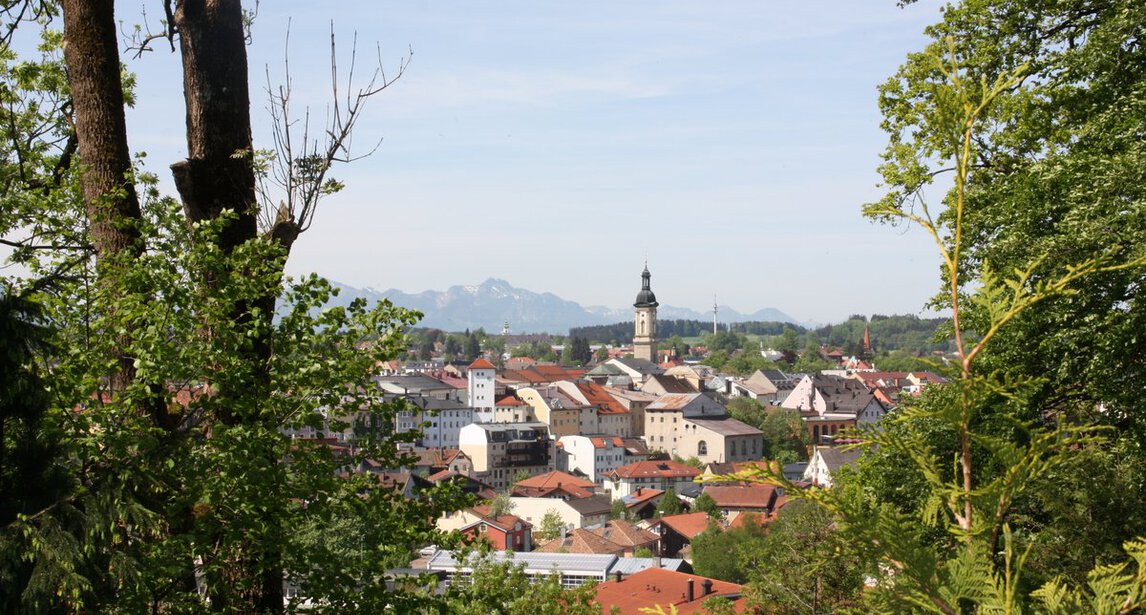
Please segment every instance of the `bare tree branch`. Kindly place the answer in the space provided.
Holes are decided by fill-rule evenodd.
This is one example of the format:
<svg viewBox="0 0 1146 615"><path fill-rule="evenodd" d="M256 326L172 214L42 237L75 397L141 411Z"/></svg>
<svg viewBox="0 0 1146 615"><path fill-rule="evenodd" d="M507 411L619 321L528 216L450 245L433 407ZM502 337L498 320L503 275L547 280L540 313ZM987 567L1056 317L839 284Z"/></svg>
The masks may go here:
<svg viewBox="0 0 1146 615"><path fill-rule="evenodd" d="M331 23L330 43L331 102L321 136L312 136L310 108L305 108L300 119L291 114L292 84L289 57L289 28L287 38L287 50L284 54L285 82L272 87L268 68L267 79L268 110L271 116L273 152L267 160L256 160L260 173L259 197L261 202L260 221L264 234L279 241L289 250L297 236L309 229L321 198L342 189L342 184L329 176L334 164L354 162L372 155L381 145L381 137L367 152L353 153L352 140L355 125L362 116L369 99L382 92L403 76L412 56L412 52L401 59L396 73L389 77L383 67L379 49L377 64L366 83L360 87L355 86L357 62L357 34L353 39L346 79L340 78L335 32Z"/></svg>

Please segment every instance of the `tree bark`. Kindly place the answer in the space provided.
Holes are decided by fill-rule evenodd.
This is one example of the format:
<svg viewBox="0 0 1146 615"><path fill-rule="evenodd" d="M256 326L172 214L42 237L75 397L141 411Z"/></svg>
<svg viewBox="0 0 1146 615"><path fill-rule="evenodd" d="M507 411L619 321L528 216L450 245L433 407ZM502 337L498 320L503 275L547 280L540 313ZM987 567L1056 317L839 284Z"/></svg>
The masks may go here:
<svg viewBox="0 0 1146 615"><path fill-rule="evenodd" d="M142 253L143 245L137 224L141 218L141 210L132 179L132 168L127 139L123 91L113 0L62 0L64 23L64 54L73 104L75 128L81 167L81 182L89 231L98 264L104 267L101 283L116 285L115 270ZM122 391L135 379L134 361L122 350L128 341L120 339L117 349L119 368L108 383L113 392Z"/></svg>
<svg viewBox="0 0 1146 615"><path fill-rule="evenodd" d="M233 210L238 218L229 225L221 239L222 246L227 252L257 235L257 217L250 115L246 46L241 3L237 0L179 0L174 15L183 63L188 159L172 166L177 188L182 199L187 217L193 222L216 218L225 210Z"/></svg>
<svg viewBox="0 0 1146 615"><path fill-rule="evenodd" d="M237 0L178 0L174 14L175 27L179 37L183 69L188 159L172 165L175 182L190 223L214 219L229 210L237 217L225 225L218 243L224 254L230 254L238 246L258 238L258 218L252 144L246 43L241 2ZM238 603L224 604L227 587L212 598L213 608L263 613L283 612L283 576L281 546L274 540L271 544L247 545L235 554L230 574L250 581L240 585L251 588L232 598ZM251 380L245 390L220 393L253 396L256 402L270 395L269 363L271 352L269 323L277 297L273 293L250 302L234 305L233 318L242 326L253 327L254 335L250 349L242 352L249 363ZM227 411L219 416L221 421L234 423L265 418L239 416ZM273 465L281 460L267 459Z"/></svg>

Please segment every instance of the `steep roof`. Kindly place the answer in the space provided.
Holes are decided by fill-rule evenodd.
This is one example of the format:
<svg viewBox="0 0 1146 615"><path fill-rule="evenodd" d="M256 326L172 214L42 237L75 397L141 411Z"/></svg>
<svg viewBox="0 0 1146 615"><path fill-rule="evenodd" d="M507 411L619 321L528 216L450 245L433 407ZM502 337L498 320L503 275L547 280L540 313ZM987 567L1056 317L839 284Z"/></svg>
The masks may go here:
<svg viewBox="0 0 1146 615"><path fill-rule="evenodd" d="M468 369L481 369L492 370L496 369L494 365L483 357L479 357L469 364Z"/></svg>
<svg viewBox="0 0 1146 615"><path fill-rule="evenodd" d="M623 445L626 450L626 455L637 456L648 456L650 452L644 439L633 437L628 438L622 438Z"/></svg>
<svg viewBox="0 0 1146 615"><path fill-rule="evenodd" d="M572 383L582 395L590 404L597 405L601 413L610 414L624 414L629 412L627 408L619 401L611 395L601 386L589 380L577 380Z"/></svg>
<svg viewBox="0 0 1146 615"><path fill-rule="evenodd" d="M816 447L815 454L820 456L828 470L834 474L838 469L854 464L864 452L861 449L855 448L848 450L844 450L834 447Z"/></svg>
<svg viewBox="0 0 1146 615"><path fill-rule="evenodd" d="M418 460L414 463L415 467L443 467L447 466L463 453L458 448L431 448L417 451Z"/></svg>
<svg viewBox="0 0 1146 615"><path fill-rule="evenodd" d="M665 516L654 522L650 527L654 527L658 525L664 525L690 540L698 535L707 529L709 522L709 517L707 513L703 512L696 512Z"/></svg>
<svg viewBox="0 0 1146 615"><path fill-rule="evenodd" d="M660 386L667 394L681 394L698 393L697 389L688 381L682 378L677 378L672 376L656 374L649 377L649 382L646 382L645 386L649 386L653 382Z"/></svg>
<svg viewBox="0 0 1146 615"><path fill-rule="evenodd" d="M815 388L823 397L828 407L826 412L835 413L844 413L857 415L875 399L863 382L850 378L820 374L816 374L811 377Z"/></svg>
<svg viewBox="0 0 1146 615"><path fill-rule="evenodd" d="M647 410L653 411L658 410L680 410L687 406L695 400L700 397L701 394L694 392L689 393L667 393L661 396L647 407Z"/></svg>

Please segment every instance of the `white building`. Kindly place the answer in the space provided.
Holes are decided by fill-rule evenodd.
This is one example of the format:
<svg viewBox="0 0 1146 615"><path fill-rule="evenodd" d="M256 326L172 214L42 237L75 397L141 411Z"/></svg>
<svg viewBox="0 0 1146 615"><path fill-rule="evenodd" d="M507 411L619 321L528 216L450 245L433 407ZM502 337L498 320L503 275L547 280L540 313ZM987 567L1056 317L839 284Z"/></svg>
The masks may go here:
<svg viewBox="0 0 1146 615"><path fill-rule="evenodd" d="M556 458L554 441L550 440L547 425L537 422L522 423L473 423L461 429L458 448L472 460L475 476L500 491L507 489L519 473L535 476L555 469Z"/></svg>
<svg viewBox="0 0 1146 615"><path fill-rule="evenodd" d="M559 438L565 454L568 471L579 471L602 488L606 486L606 479L611 471L625 465L625 447L621 437L598 435L570 435Z"/></svg>
<svg viewBox="0 0 1146 615"><path fill-rule="evenodd" d="M403 398L409 409L401 410L395 415L395 432L417 432L421 435L411 446L418 448L458 448L461 429L474 422L474 409L457 401L423 397Z"/></svg>
<svg viewBox="0 0 1146 615"><path fill-rule="evenodd" d="M487 360L479 357L468 366L467 377L468 381L467 392L469 404L475 409L475 421L480 422L493 422L495 409L495 385L496 367Z"/></svg>

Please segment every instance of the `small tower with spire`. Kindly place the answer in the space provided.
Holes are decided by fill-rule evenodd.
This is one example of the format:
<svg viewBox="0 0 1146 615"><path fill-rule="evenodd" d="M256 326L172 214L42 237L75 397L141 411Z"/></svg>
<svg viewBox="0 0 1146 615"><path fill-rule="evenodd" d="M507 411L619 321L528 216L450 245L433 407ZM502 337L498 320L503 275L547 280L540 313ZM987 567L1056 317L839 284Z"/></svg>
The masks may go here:
<svg viewBox="0 0 1146 615"><path fill-rule="evenodd" d="M642 287L634 303L635 313L635 330L633 344L635 358L656 362L656 309L658 305L655 295L651 290L650 280L651 276L646 263L642 275Z"/></svg>

